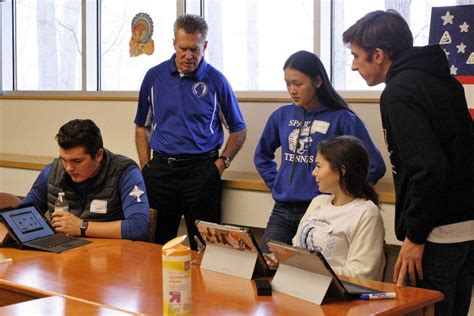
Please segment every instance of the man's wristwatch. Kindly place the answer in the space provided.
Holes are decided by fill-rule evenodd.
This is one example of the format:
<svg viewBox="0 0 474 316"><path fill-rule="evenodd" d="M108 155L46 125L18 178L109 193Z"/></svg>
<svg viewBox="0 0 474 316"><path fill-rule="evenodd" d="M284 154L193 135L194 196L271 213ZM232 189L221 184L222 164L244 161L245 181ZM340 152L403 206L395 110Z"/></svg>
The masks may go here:
<svg viewBox="0 0 474 316"><path fill-rule="evenodd" d="M81 236L84 237L86 236L86 231L88 227L89 222L87 221L89 220L83 220L80 226Z"/></svg>
<svg viewBox="0 0 474 316"><path fill-rule="evenodd" d="M225 168L229 168L231 163L231 159L229 157L225 156L220 156L217 158L223 160L224 166Z"/></svg>

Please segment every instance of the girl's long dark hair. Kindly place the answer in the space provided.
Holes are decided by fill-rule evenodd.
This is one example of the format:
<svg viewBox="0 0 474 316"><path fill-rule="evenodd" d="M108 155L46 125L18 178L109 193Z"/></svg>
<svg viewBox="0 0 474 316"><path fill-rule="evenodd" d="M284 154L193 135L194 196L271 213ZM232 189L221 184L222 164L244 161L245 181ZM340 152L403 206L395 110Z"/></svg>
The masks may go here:
<svg viewBox="0 0 474 316"><path fill-rule="evenodd" d="M368 180L367 175L368 175L369 159L368 153L363 144L358 138L347 135L338 136L332 137L324 141L319 142L318 147L318 153L322 155L340 175L340 186L344 191L357 198L363 198L372 201L374 204L379 205L379 200L378 195Z"/></svg>
<svg viewBox="0 0 474 316"><path fill-rule="evenodd" d="M286 61L282 70L289 68L294 69L304 74L313 80L320 76L323 84L315 91L321 103L325 104L326 106L338 109L346 109L352 112L345 101L343 99L335 90L332 86L324 66L318 56L310 52L301 50L291 55Z"/></svg>

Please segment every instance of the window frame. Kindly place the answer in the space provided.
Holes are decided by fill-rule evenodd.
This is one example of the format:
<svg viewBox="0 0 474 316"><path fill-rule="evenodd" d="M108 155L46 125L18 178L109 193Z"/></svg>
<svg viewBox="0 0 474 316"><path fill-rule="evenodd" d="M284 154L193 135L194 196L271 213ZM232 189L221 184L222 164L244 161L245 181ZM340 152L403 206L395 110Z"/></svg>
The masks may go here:
<svg viewBox="0 0 474 316"><path fill-rule="evenodd" d="M81 90L67 91L51 91L17 90L16 77L16 51L14 39L15 34L15 17L16 0L10 0L12 5L12 51L12 61L13 90L0 91L0 99L33 99L56 100L92 100L135 101L138 97L138 90L128 90L100 91L100 64L98 55L100 51L100 5L98 0L81 0L82 55L82 77ZM331 59L333 43L331 33L332 27L331 22L333 14L333 0L314 0L313 27L313 50L322 60L331 78ZM286 90L249 90L245 91L235 90L239 102L286 102L290 100ZM344 98L357 102L362 101L371 103L380 97L380 91L345 91L339 91ZM204 11L205 0L176 0L177 6L176 16L185 13L187 7L193 6L199 8L201 17ZM330 49L320 50L323 42L330 43ZM3 50L0 42L0 57L4 58ZM4 22L0 14L0 32ZM0 76L0 88L2 82ZM91 60L96 62L87 62Z"/></svg>

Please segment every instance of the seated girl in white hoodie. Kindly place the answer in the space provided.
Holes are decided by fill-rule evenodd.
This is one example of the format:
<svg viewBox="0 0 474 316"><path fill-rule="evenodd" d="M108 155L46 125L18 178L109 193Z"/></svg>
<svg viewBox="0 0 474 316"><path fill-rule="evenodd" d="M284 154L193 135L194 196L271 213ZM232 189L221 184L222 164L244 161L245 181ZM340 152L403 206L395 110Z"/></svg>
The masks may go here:
<svg viewBox="0 0 474 316"><path fill-rule="evenodd" d="M384 227L380 212L379 203L377 194L367 179L367 173L369 162L368 154L360 140L352 136L338 136L319 143L316 159L316 167L312 173L320 191L327 194L320 195L313 199L299 225L297 232L292 241L294 246L311 249L318 250L323 254L336 274L359 278L382 280L385 261L383 248L384 240ZM270 262L274 260L274 256L267 256Z"/></svg>

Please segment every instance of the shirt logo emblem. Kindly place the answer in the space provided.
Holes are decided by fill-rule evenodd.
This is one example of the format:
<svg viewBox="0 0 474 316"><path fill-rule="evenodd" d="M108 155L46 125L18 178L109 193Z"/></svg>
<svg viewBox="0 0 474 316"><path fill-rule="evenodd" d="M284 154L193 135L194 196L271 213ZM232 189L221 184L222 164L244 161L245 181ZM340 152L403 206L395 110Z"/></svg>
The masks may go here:
<svg viewBox="0 0 474 316"><path fill-rule="evenodd" d="M136 184L129 194L129 196L135 197L137 202L138 203L142 202L140 198L140 196L144 194L144 190L143 192Z"/></svg>
<svg viewBox="0 0 474 316"><path fill-rule="evenodd" d="M192 89L193 94L198 97L202 97L206 95L208 92L208 87L206 83L202 81L200 81L193 84Z"/></svg>

